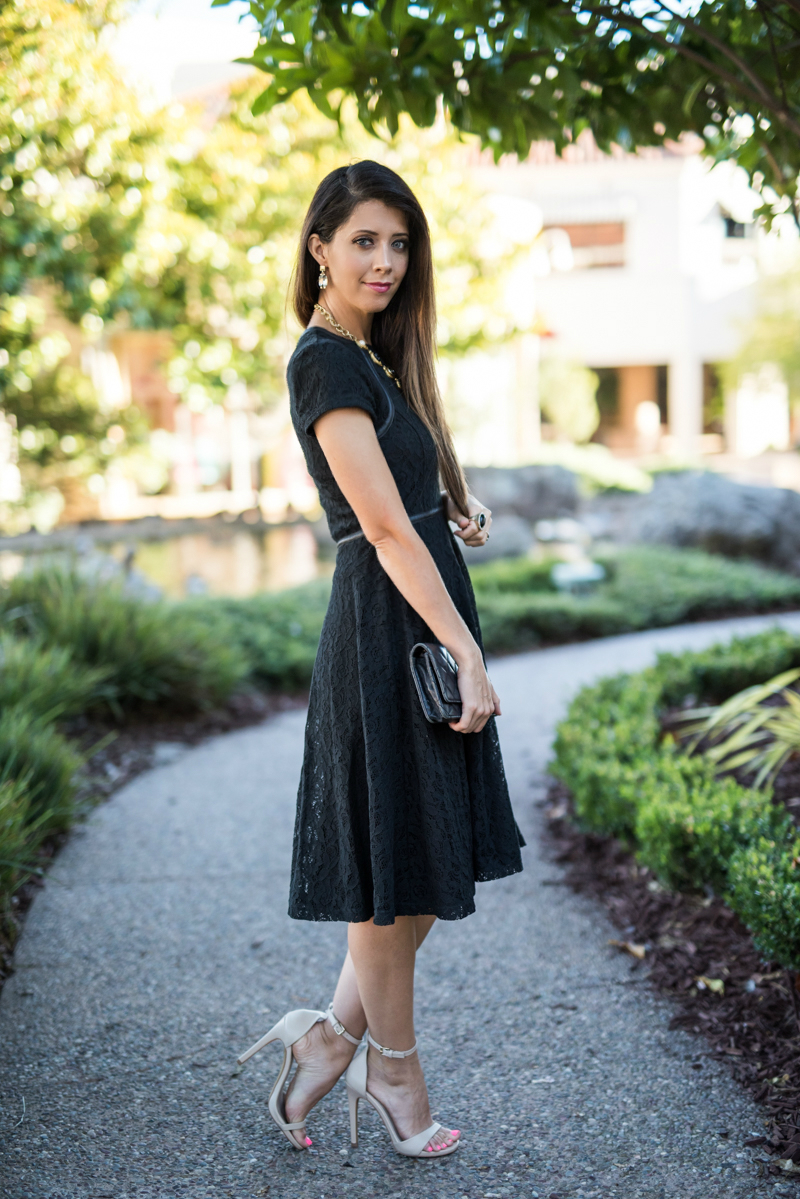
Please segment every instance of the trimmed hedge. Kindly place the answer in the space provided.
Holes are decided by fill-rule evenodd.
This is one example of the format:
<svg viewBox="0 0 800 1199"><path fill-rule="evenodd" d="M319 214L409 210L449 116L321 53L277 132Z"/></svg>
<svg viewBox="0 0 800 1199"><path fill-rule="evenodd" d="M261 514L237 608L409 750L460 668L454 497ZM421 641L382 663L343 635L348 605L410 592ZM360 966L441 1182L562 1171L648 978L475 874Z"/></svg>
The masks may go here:
<svg viewBox="0 0 800 1199"><path fill-rule="evenodd" d="M518 650L534 645L605 636L689 621L739 614L750 614L800 605L800 579L746 561L734 561L698 551L649 546L632 546L599 553L595 557L607 570L607 579L586 595L576 596L557 592L548 578L552 562L538 563L526 559L499 561L470 569L487 650L491 653Z"/></svg>
<svg viewBox="0 0 800 1199"><path fill-rule="evenodd" d="M728 901L746 925L752 930L755 944L766 960L776 961L796 971L800 968L800 838L766 837L761 835L755 842L740 848L730 862Z"/></svg>
<svg viewBox="0 0 800 1199"><path fill-rule="evenodd" d="M689 620L739 613L747 614L800 605L800 580L750 563L731 561L692 550L635 546L598 555L609 577L589 594L580 597L557 592L549 578L553 561L537 561L524 557L475 566L470 570L485 644L488 653L515 651L539 645L617 634ZM177 604L176 608L226 642L247 660L251 681L272 688L293 689L308 686L330 591L330 581L320 580L282 592L261 594L243 599L202 597Z"/></svg>
<svg viewBox="0 0 800 1199"><path fill-rule="evenodd" d="M637 674L615 676L580 691L557 731L551 772L572 790L578 822L588 830L617 837L632 845L640 862L672 889L710 891L722 896L752 931L756 945L767 958L800 971L800 837L784 808L774 805L770 793L741 786L730 777L719 778L703 755L687 756L662 729L658 714L691 696L693 702L720 702L742 688L762 682L800 662L800 637L777 629L698 652L660 655L655 666Z"/></svg>

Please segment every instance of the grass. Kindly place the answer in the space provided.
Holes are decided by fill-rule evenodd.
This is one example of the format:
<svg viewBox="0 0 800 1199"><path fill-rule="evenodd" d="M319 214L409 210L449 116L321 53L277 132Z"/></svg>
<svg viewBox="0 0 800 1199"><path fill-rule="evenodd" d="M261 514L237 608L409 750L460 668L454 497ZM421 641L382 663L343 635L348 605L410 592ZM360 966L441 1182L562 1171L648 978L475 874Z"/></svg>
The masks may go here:
<svg viewBox="0 0 800 1199"><path fill-rule="evenodd" d="M112 714L120 723L133 716L185 713L220 705L249 678L248 662L230 638L168 602L149 602L126 591L123 580L87 577L74 568L48 567L20 574L0 591L0 830L0 925L12 927L10 899L35 868L37 850L45 839L68 829L79 815L77 801L79 774L85 760L59 730L58 721L84 713Z"/></svg>
<svg viewBox="0 0 800 1199"><path fill-rule="evenodd" d="M111 673L107 666L86 666L76 660L71 650L64 646L49 646L36 639L20 639L7 632L0 634L0 712L21 704L30 712L45 719L57 719L77 715L101 703L107 698Z"/></svg>
<svg viewBox="0 0 800 1199"><path fill-rule="evenodd" d="M222 704L247 675L247 663L238 651L205 625L166 602L147 602L127 592L121 580L85 577L75 568L48 567L17 575L0 594L0 618L17 636L26 636L47 649L59 647L68 651L76 665L95 671L98 684L96 703L106 705L117 718L142 709L168 706L173 710L190 711Z"/></svg>
<svg viewBox="0 0 800 1199"><path fill-rule="evenodd" d="M184 601L180 609L190 619L205 627L213 637L231 646L247 662L249 679L257 685L271 689L291 691L305 688L309 683L330 592L330 580L318 580L308 584L276 593L262 593L244 599L222 598L201 598Z"/></svg>

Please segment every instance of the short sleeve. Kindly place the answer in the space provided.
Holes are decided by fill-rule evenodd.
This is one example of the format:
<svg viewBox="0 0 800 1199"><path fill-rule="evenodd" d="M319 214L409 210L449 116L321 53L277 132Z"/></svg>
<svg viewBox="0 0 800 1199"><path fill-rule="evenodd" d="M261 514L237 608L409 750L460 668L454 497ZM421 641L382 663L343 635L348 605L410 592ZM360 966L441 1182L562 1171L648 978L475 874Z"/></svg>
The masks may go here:
<svg viewBox="0 0 800 1199"><path fill-rule="evenodd" d="M360 356L351 345L326 338L308 342L293 355L287 370L287 377L293 421L297 430L314 437L313 424L323 414L337 408L360 408L367 412L378 425L380 420L375 392Z"/></svg>

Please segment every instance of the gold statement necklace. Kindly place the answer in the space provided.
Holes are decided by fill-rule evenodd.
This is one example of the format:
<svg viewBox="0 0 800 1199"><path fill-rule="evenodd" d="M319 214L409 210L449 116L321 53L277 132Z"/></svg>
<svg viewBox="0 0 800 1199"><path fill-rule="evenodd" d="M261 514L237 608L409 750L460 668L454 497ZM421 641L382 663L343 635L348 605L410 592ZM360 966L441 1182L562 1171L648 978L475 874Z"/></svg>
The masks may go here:
<svg viewBox="0 0 800 1199"><path fill-rule="evenodd" d="M394 371L382 362L365 340L356 338L353 334L336 321L334 316L318 303L314 303L314 309L322 314L329 322L337 332L353 341L361 348L367 352L373 362L380 366L387 376L394 381L398 389L402 390L402 386Z"/></svg>

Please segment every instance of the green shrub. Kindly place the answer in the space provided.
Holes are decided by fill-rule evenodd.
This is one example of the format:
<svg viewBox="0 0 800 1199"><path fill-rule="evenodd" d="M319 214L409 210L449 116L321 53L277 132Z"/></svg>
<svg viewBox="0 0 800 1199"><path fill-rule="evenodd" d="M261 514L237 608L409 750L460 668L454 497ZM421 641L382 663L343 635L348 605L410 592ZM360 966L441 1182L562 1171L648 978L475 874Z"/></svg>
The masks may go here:
<svg viewBox="0 0 800 1199"><path fill-rule="evenodd" d="M760 832L786 836L790 823L772 803L770 794L741 787L732 779L718 779L709 763L702 757L689 757L680 753L662 752L657 758L652 770L643 773L640 782L635 830L637 858L668 886L676 890L691 891L709 887L718 895L726 889L730 859L736 850L752 842Z"/></svg>
<svg viewBox="0 0 800 1199"><path fill-rule="evenodd" d="M752 844L739 848L730 861L727 902L752 932L756 947L767 961L774 961L794 971L800 970L800 839L772 838L761 836Z"/></svg>
<svg viewBox="0 0 800 1199"><path fill-rule="evenodd" d="M46 647L34 640L25 640L6 634L0 634L0 711L20 704L35 715L51 718L61 718L78 714L94 706L106 696L106 684L110 673L108 667L89 667L76 662L68 648L57 646Z"/></svg>
<svg viewBox="0 0 800 1199"><path fill-rule="evenodd" d="M627 606L631 614L632 627L656 627L682 621L727 615L733 612L752 613L782 605L788 606L800 602L800 579L750 562L736 561L694 550L652 546L636 546L597 556L602 564L616 563L616 572L608 584L601 585L620 603Z"/></svg>
<svg viewBox="0 0 800 1199"><path fill-rule="evenodd" d="M0 786L0 917L4 906L3 900L29 875L33 857L45 833L46 814L41 814L37 821L30 821L30 798L24 783L13 779L6 779Z"/></svg>
<svg viewBox="0 0 800 1199"><path fill-rule="evenodd" d="M27 819L32 824L46 816L44 829L47 833L66 830L75 817L75 776L85 760L52 725L28 711L22 705L0 712L0 785L12 781L24 787L28 797Z"/></svg>
<svg viewBox="0 0 800 1199"><path fill-rule="evenodd" d="M800 635L775 628L757 634L734 638L728 643L715 645L703 651L682 654L662 653L658 656L656 669L662 682L662 702L666 707L678 705L688 696L693 696L705 703L720 703L744 688L760 683L800 664Z"/></svg>
<svg viewBox="0 0 800 1199"><path fill-rule="evenodd" d="M330 580L319 580L280 593L264 593L243 599L225 598L187 600L180 606L190 619L203 625L217 639L222 639L236 650L248 663L250 678L256 683L273 688L296 689L309 684L330 592Z"/></svg>
<svg viewBox="0 0 800 1199"><path fill-rule="evenodd" d="M50 566L16 576L0 595L0 612L16 632L25 632L44 645L66 647L77 662L106 672L102 697L117 714L163 703L189 710L222 703L246 674L246 665L238 651L213 636L208 628L190 618L180 605L147 601L126 592L121 581L84 578L76 570Z"/></svg>
<svg viewBox="0 0 800 1199"><path fill-rule="evenodd" d="M489 653L511 651L537 645L542 641L553 643L617 634L631 630L630 620L619 604L600 593L581 597L568 594L533 593L528 595L478 593L476 598L485 647Z"/></svg>
<svg viewBox="0 0 800 1199"><path fill-rule="evenodd" d="M618 675L582 690L571 704L567 718L559 724L554 745L554 759L550 771L568 786L573 794L578 821L585 830L629 838L634 833L640 784L661 731L656 711L659 687L651 671L634 676Z"/></svg>
<svg viewBox="0 0 800 1199"><path fill-rule="evenodd" d="M551 571L556 559L548 558L537 560L524 556L514 558L500 559L493 562L470 567L470 575L476 594L511 593L549 592L554 593L556 589L551 579Z"/></svg>
<svg viewBox="0 0 800 1199"><path fill-rule="evenodd" d="M549 580L552 560L538 562L524 558L503 560L470 568L486 647L489 652L503 652L547 642L559 642L601 636L732 614L760 612L800 604L800 579L747 562L735 561L697 551L647 546L633 546L597 553L597 559L607 570L607 578L586 595L574 596L556 592Z"/></svg>
<svg viewBox="0 0 800 1199"><path fill-rule="evenodd" d="M508 652L546 642L554 643L617 633L737 610L751 612L800 602L800 581L752 564L728 561L698 552L650 547L628 547L599 555L609 577L590 594L577 596L556 592L549 577L554 560L506 559L470 568L487 652ZM246 659L251 681L265 687L291 689L308 687L330 592L330 582L326 578L279 593L264 593L243 599L207 597L180 602L171 609L192 625L201 625L217 643L222 642Z"/></svg>
<svg viewBox="0 0 800 1199"><path fill-rule="evenodd" d="M581 690L558 727L551 771L572 790L578 822L586 829L627 839L636 850L638 859L670 887L691 890L711 889L724 897L752 931L756 945L767 958L800 970L800 876L800 842L784 809L773 806L769 792L742 787L731 778L719 778L709 758L684 754L669 736L662 736L659 713L692 695L695 702L722 701L739 688L764 682L778 671L791 668L800 656L800 638L774 629L696 653L659 656L656 666L634 675L618 675Z"/></svg>

